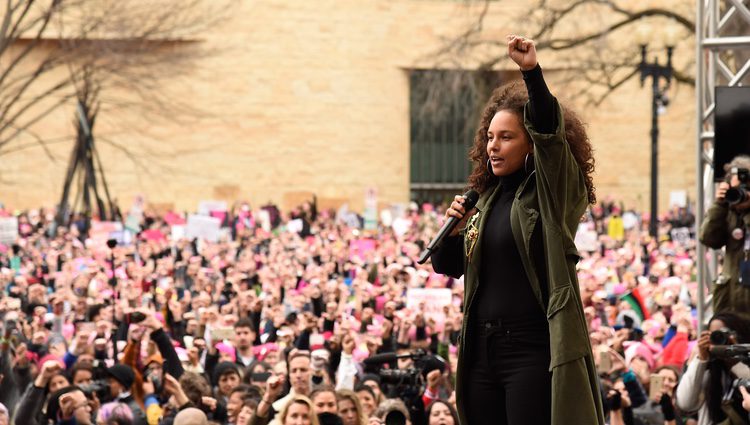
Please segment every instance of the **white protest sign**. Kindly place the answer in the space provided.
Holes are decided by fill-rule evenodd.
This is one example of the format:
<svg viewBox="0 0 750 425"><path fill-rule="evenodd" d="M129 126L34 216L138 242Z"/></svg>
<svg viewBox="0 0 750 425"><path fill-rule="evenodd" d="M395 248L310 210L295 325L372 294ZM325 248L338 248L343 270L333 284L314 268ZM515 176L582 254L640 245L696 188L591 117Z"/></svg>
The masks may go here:
<svg viewBox="0 0 750 425"><path fill-rule="evenodd" d="M393 216L391 210L386 209L381 211L380 215L380 219L383 224L384 227L389 227L392 225L393 221Z"/></svg>
<svg viewBox="0 0 750 425"><path fill-rule="evenodd" d="M581 223L578 227L575 237L574 241L576 246L579 251L585 251L590 252L597 251L599 248L598 236L596 231L592 230L587 223Z"/></svg>
<svg viewBox="0 0 750 425"><path fill-rule="evenodd" d="M221 221L217 218L198 215L190 215L187 221L187 225L185 231L185 236L189 239L197 238L211 242L217 242L221 235Z"/></svg>
<svg viewBox="0 0 750 425"><path fill-rule="evenodd" d="M269 232L271 231L271 222L270 215L268 211L264 209L261 209L261 210L257 212L257 217L258 221L260 224L260 226L264 231Z"/></svg>
<svg viewBox="0 0 750 425"><path fill-rule="evenodd" d="M293 233L300 233L303 229L303 223L302 219L293 219L288 222L286 228L288 232Z"/></svg>
<svg viewBox="0 0 750 425"><path fill-rule="evenodd" d="M446 288L411 288L407 290L407 309L414 311L421 311L427 319L432 318L437 322L441 323L445 320L444 307L451 305L452 299L452 294L450 289Z"/></svg>
<svg viewBox="0 0 750 425"><path fill-rule="evenodd" d="M172 241L177 241L182 239L186 237L186 225L175 225L171 226L171 237Z"/></svg>
<svg viewBox="0 0 750 425"><path fill-rule="evenodd" d="M18 221L17 217L7 217L3 218L0 218L0 243L6 245L10 245L14 243L19 235L18 230Z"/></svg>
<svg viewBox="0 0 750 425"><path fill-rule="evenodd" d="M635 229L639 224L639 219L638 215L632 212L628 211L623 213L622 217L623 221L623 225L626 230Z"/></svg>
<svg viewBox="0 0 750 425"><path fill-rule="evenodd" d="M680 207L687 207L687 191L684 190L680 191L670 191L670 206L673 207L675 206Z"/></svg>
<svg viewBox="0 0 750 425"><path fill-rule="evenodd" d="M672 240L682 246L687 246L691 240L690 233L690 229L686 227L681 227L679 228L675 228L671 229L670 234Z"/></svg>

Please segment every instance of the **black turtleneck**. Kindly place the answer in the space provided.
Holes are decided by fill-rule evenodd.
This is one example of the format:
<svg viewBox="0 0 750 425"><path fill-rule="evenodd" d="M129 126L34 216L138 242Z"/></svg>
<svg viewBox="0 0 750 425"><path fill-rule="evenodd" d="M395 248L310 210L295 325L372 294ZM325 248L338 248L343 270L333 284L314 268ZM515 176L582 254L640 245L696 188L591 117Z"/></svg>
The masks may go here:
<svg viewBox="0 0 750 425"><path fill-rule="evenodd" d="M480 281L474 303L475 316L479 321L504 318L537 316L541 320L544 316L532 290L524 269L511 229L510 220L511 208L516 191L526 175L524 169L502 179L500 190L488 213L482 239ZM538 237L540 229L538 225L533 236Z"/></svg>
<svg viewBox="0 0 750 425"><path fill-rule="evenodd" d="M474 317L481 321L505 318L527 318L543 320L547 317L537 301L526 274L511 230L510 217L511 208L517 189L526 177L526 171L522 169L511 175L501 178L499 192L490 208L482 237L482 253L479 285L473 308L475 309ZM554 100L543 79L541 69L538 65L533 70L522 72L529 95L530 118L536 130L542 133L553 133L557 126ZM548 299L547 286L543 252L541 220L539 220L532 234L531 247L531 258L539 275L543 300Z"/></svg>

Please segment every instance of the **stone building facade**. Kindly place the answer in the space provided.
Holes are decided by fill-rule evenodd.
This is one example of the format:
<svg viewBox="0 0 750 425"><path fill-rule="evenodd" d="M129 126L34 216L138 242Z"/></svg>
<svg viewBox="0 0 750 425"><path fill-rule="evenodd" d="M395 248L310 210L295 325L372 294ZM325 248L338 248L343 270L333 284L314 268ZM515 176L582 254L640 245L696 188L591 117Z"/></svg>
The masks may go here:
<svg viewBox="0 0 750 425"><path fill-rule="evenodd" d="M110 111L104 106L95 131L110 190L125 209L136 195L143 194L152 205L193 210L202 199L246 200L255 205L272 201L288 208L315 193L323 207L348 203L353 210L363 210L366 190L375 188L380 205L410 201L410 151L409 70L435 67L433 56L445 40L456 36L474 16L478 6L449 0L242 0L224 22L199 37L199 46L211 52L188 76L164 83L199 112L170 121L132 110ZM576 106L589 125L590 135L596 149L598 195L602 198L610 195L640 209L648 209L650 141L650 90L634 81L623 86L598 107ZM38 125L37 134L58 141L49 147L54 162L40 147L2 155L0 174L0 201L17 208L54 204L59 198L73 136L74 105L55 111ZM685 86L672 90L673 104L661 118L660 183L662 209L667 206L670 190L695 191L695 126L693 89ZM484 29L486 36L501 40L507 32L524 33L523 25L510 23L507 17L522 10L521 2L493 2ZM576 94L554 84L554 69L560 65L557 55L541 53L553 92L564 98ZM676 55L690 56L695 51L687 43ZM505 61L496 68L513 72L512 62ZM22 136L18 143L34 143L30 136Z"/></svg>

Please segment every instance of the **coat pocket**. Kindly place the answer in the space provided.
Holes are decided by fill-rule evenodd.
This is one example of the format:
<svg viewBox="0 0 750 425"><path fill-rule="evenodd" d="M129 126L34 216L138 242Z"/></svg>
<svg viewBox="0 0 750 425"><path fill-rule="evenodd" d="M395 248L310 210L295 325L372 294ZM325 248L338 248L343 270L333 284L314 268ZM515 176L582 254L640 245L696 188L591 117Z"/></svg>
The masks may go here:
<svg viewBox="0 0 750 425"><path fill-rule="evenodd" d="M564 286L556 288L550 298L547 310L547 319L549 320L553 318L557 313L563 309L568 302L571 292L569 285Z"/></svg>
<svg viewBox="0 0 750 425"><path fill-rule="evenodd" d="M547 317L550 329L550 348L551 354L550 371L560 365L585 356L589 351L589 342L587 333L583 330L582 314L579 310L578 305L572 297L576 295L571 286L567 284L554 289L549 301L547 312Z"/></svg>

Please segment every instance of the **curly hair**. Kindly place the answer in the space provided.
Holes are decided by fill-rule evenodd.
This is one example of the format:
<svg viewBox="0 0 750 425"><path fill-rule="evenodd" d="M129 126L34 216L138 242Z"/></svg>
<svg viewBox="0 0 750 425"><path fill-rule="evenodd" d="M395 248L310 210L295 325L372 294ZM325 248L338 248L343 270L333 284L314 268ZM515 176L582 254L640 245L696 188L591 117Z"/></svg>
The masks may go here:
<svg viewBox="0 0 750 425"><path fill-rule="evenodd" d="M497 112L504 110L511 111L517 115L521 123L523 123L524 108L529 98L523 83L519 82L511 82L494 90L481 115L479 126L475 134L472 148L469 153L469 158L474 164L472 172L469 177L468 187L481 193L497 184L499 178L487 172L486 165L489 157L487 153L487 134L491 120ZM577 114L567 107L563 107L565 131L565 137L571 151L583 174L587 192L587 197L590 204L596 204L595 189L592 176L595 166L592 147L584 126ZM531 139L527 131L523 129L530 143Z"/></svg>

